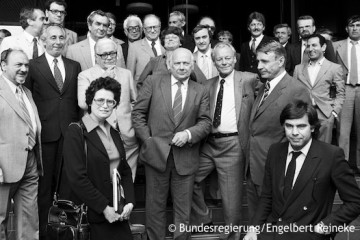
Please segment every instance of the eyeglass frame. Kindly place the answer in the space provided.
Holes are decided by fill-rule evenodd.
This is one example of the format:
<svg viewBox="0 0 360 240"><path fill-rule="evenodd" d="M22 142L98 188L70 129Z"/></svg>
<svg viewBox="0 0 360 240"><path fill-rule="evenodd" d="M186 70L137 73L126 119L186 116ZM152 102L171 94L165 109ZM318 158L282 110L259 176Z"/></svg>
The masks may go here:
<svg viewBox="0 0 360 240"><path fill-rule="evenodd" d="M105 60L110 56L112 58L116 57L117 56L117 52L107 52L100 54L95 54L103 60Z"/></svg>
<svg viewBox="0 0 360 240"><path fill-rule="evenodd" d="M67 12L66 11L62 11L54 9L49 9L48 12L49 10L52 14L57 15L59 14L65 16L67 15Z"/></svg>
<svg viewBox="0 0 360 240"><path fill-rule="evenodd" d="M151 32L152 29L156 30L156 31L160 29L161 27L161 25L156 25L158 26L154 26L144 27L144 28L147 32Z"/></svg>
<svg viewBox="0 0 360 240"><path fill-rule="evenodd" d="M104 104L105 102L107 106L111 108L115 107L117 103L117 101L112 99L113 100L109 99L99 98L97 99L93 98L93 102L95 102L97 106L102 107ZM111 105L109 104L112 103Z"/></svg>
<svg viewBox="0 0 360 240"><path fill-rule="evenodd" d="M135 32L140 32L141 31L141 27L137 25L138 26L131 26L127 28L126 28L128 32L134 32L135 29Z"/></svg>

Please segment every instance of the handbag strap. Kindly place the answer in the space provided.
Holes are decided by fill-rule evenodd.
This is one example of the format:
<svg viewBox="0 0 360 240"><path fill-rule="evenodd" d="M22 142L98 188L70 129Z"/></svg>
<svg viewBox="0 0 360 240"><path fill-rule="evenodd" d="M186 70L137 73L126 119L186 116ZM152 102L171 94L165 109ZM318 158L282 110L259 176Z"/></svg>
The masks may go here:
<svg viewBox="0 0 360 240"><path fill-rule="evenodd" d="M82 135L82 139L84 146L84 150L86 162L86 170L87 168L87 162L88 164L87 157L87 143L84 136L84 131L85 133L86 129L84 124L81 119L79 122L73 122L69 124L69 126L73 125L77 125L81 130ZM58 202L58 193L61 180L62 173L63 169L63 164L64 162L63 157L61 158L60 169L57 178L56 186L53 198L54 198L54 201Z"/></svg>

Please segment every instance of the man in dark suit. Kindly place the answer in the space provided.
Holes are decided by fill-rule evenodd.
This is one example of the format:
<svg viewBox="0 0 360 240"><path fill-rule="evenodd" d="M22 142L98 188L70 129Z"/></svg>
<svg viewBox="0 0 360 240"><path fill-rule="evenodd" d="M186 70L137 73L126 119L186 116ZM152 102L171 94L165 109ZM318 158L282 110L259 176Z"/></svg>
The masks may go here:
<svg viewBox="0 0 360 240"><path fill-rule="evenodd" d="M344 76L342 68L339 64L333 63L327 60L324 56L324 52L326 48L325 38L319 34L313 34L308 37L307 44L307 48L310 60L309 63L303 63L296 66L294 73L294 78L299 80L310 93L312 104L316 109L321 126L319 130L318 140L328 143L332 143L332 137L333 127L335 119L338 119L338 115L341 111L345 96Z"/></svg>
<svg viewBox="0 0 360 240"><path fill-rule="evenodd" d="M134 42L141 39L142 35L143 27L141 19L138 16L134 15L129 15L124 21L123 26L124 32L127 38L124 43L121 44L123 54L125 62L127 62L128 50L130 45Z"/></svg>
<svg viewBox="0 0 360 240"><path fill-rule="evenodd" d="M38 181L39 177L43 172L42 168L41 145L41 125L36 106L32 97L31 93L23 84L28 73L28 65L29 61L24 51L9 49L3 51L1 55L1 64L2 74L0 77L0 167L0 240L10 240L10 235L7 229L12 199L14 202L14 224L15 232L11 239L38 239L39 230L38 217L38 206L37 202L38 192Z"/></svg>
<svg viewBox="0 0 360 240"><path fill-rule="evenodd" d="M139 93L138 98L132 113L132 119L136 134L142 142L139 158L145 164L146 184L146 221L147 233L150 240L164 240L166 231L166 205L169 188L170 187L173 200L175 230L173 239L190 239L190 232L180 232L180 224L188 225L190 221L191 203L195 173L198 169L199 163L199 155L200 141L211 131L211 119L209 115L209 96L204 86L188 79L193 68L193 60L192 53L184 48L179 48L174 51L170 61L171 73L157 76L150 76L145 82Z"/></svg>
<svg viewBox="0 0 360 240"><path fill-rule="evenodd" d="M289 50L288 50L292 45L289 40L291 36L291 29L289 25L285 23L281 24L278 24L274 26L273 34L279 41L288 53Z"/></svg>
<svg viewBox="0 0 360 240"><path fill-rule="evenodd" d="M308 62L309 59L306 48L307 44L307 37L314 33L316 29L315 24L315 20L311 16L305 15L307 16L300 16L297 21L297 26L299 35L301 39L293 44L288 54L288 63L286 67L287 71L292 77L295 66L303 62ZM336 59L334 49L331 41L326 40L326 45L327 45L324 56L328 60L332 62L336 63Z"/></svg>
<svg viewBox="0 0 360 240"><path fill-rule="evenodd" d="M269 42L270 40L274 40L274 38L266 36L262 33L265 29L266 24L265 23L265 18L263 14L258 12L252 12L248 18L247 26L249 31L251 35L251 41L242 43L240 53L241 57L240 60L240 71L247 71L249 72L258 73L257 64L256 54L256 50L260 47L265 43Z"/></svg>
<svg viewBox="0 0 360 240"><path fill-rule="evenodd" d="M39 195L38 199L39 207L40 233L40 238L45 237L48 210L51 205L59 165L62 155L63 137L70 123L78 120L79 114L79 110L77 102L77 77L81 70L78 62L73 61L61 56L66 40L66 33L61 25L52 24L48 26L44 32L44 37L45 53L37 59L30 61L29 68L29 74L25 84L33 94L34 100L39 110L39 115L43 129L42 133L44 176L40 177L39 184Z"/></svg>
<svg viewBox="0 0 360 240"><path fill-rule="evenodd" d="M195 179L192 209L191 223L196 225L205 224L212 222L209 209L206 205L201 183L215 168L217 172L219 185L224 212L224 218L226 225L241 225L241 209L243 193L242 183L244 179L245 154L248 141L250 112L254 101L255 92L255 88L259 82L258 74L234 71L236 59L236 51L230 43L225 43L219 42L213 50L212 56L216 67L219 72L219 76L211 79L206 82L206 87L210 94L210 116L213 116L213 125L212 130L201 149L199 170L196 172ZM224 233L223 239L240 239L240 232L232 232L228 234Z"/></svg>
<svg viewBox="0 0 360 240"><path fill-rule="evenodd" d="M186 25L186 20L185 16L182 12L176 11L170 13L168 23L169 26L172 26L180 28L182 30L183 40L182 47L189 49L191 51L193 51L195 48L195 43L192 36L188 34L186 34L184 30L184 26Z"/></svg>
<svg viewBox="0 0 360 240"><path fill-rule="evenodd" d="M264 185L260 201L255 214L250 222L252 226L243 240L256 240L259 232L259 239L266 240L280 239L289 240L320 239L327 240L336 235L337 231L343 231L344 224L348 224L360 214L360 191L352 172L341 148L315 140L312 135L316 135L319 125L316 110L309 104L302 101L295 101L286 106L281 113L280 122L284 129L288 142L274 144L270 148L267 159L265 170ZM336 190L343 203L336 211L332 212L332 208Z"/></svg>
<svg viewBox="0 0 360 240"><path fill-rule="evenodd" d="M279 42L274 41L264 45L257 50L258 69L262 78L266 80L265 84L261 87L252 108L250 120L250 128L249 151L245 170L247 175L247 192L250 218L255 211L261 191L263 180L266 157L269 148L273 143L277 143L285 140L285 136L281 125L278 120L282 110L292 99L301 99L311 103L309 94L305 87L298 81L289 76L285 70L286 58L286 54L285 50Z"/></svg>

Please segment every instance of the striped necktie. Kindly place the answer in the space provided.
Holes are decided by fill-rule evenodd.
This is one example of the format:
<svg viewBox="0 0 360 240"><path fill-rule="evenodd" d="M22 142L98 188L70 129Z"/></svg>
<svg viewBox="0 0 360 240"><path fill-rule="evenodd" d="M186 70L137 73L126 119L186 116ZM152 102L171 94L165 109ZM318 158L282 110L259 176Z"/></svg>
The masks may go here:
<svg viewBox="0 0 360 240"><path fill-rule="evenodd" d="M350 41L352 45L351 50L351 60L350 58L351 63L350 68L350 73L349 80L351 85L356 86L357 83L358 85L358 69L357 65L358 65L357 61L356 48L356 44L358 44L358 42L356 41Z"/></svg>
<svg viewBox="0 0 360 240"><path fill-rule="evenodd" d="M54 60L54 77L57 85L61 93L63 86L63 80L60 69L59 69L57 64L58 62L58 61L55 57Z"/></svg>
<svg viewBox="0 0 360 240"><path fill-rule="evenodd" d="M259 105L259 109L260 107L265 101L269 94L270 86L270 84L268 80L265 85L265 87L263 97L260 104Z"/></svg>
<svg viewBox="0 0 360 240"><path fill-rule="evenodd" d="M175 95L175 97L173 105L173 110L175 122L175 126L176 124L177 126L180 121L182 110L182 95L181 88L182 82L180 81L179 80L176 84L178 85L178 89Z"/></svg>
<svg viewBox="0 0 360 240"><path fill-rule="evenodd" d="M37 42L37 38L33 38L33 54L32 59L34 59L38 57L38 49Z"/></svg>
<svg viewBox="0 0 360 240"><path fill-rule="evenodd" d="M29 137L28 144L30 149L31 149L35 146L36 142L36 134L33 128L33 127L29 112L24 101L23 94L23 90L20 84L16 89L16 95L19 101L19 104L24 114L23 115L25 118L25 120L29 127Z"/></svg>

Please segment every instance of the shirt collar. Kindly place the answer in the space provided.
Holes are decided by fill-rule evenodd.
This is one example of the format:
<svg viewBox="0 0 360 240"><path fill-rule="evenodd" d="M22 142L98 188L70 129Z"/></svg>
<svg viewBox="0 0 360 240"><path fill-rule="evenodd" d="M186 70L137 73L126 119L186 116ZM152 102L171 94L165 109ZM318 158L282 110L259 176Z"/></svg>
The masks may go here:
<svg viewBox="0 0 360 240"><path fill-rule="evenodd" d="M45 56L49 64L50 67L52 65L55 58L54 56L53 56L49 54L45 51ZM57 63L62 62L62 58L61 55L57 57L56 58L58 61L59 62Z"/></svg>
<svg viewBox="0 0 360 240"><path fill-rule="evenodd" d="M10 88L11 91L15 94L16 94L16 91L17 85L16 85L11 81L7 78L6 78L4 74L2 74L2 76L8 84Z"/></svg>
<svg viewBox="0 0 360 240"><path fill-rule="evenodd" d="M145 37L146 40L151 47L152 41L155 41L155 46L158 44L159 40L159 38L158 38L155 40L149 40Z"/></svg>
<svg viewBox="0 0 360 240"><path fill-rule="evenodd" d="M172 74L171 77L171 86L175 85L178 81ZM185 88L186 87L187 87L189 79L190 78L187 79L182 82Z"/></svg>
<svg viewBox="0 0 360 240"><path fill-rule="evenodd" d="M321 59L316 62L315 63L310 60L309 62L309 66L313 66L317 65L322 66L323 63L325 59L325 57L321 57L323 58Z"/></svg>
<svg viewBox="0 0 360 240"><path fill-rule="evenodd" d="M299 151L306 156L307 156L308 153L312 143L312 137L307 144ZM292 148L292 147L290 143L289 142L288 149L288 156L291 152L295 151L293 152L298 152L296 151Z"/></svg>
<svg viewBox="0 0 360 240"><path fill-rule="evenodd" d="M269 80L270 88L271 89L273 89L280 81L285 75L286 73L286 71L285 71L279 75L270 81Z"/></svg>
<svg viewBox="0 0 360 240"><path fill-rule="evenodd" d="M100 126L99 125L99 124L92 119L88 113L86 113L82 118L82 120L86 128L87 132L90 132ZM106 129L109 130L110 126L110 125L107 121L107 119L104 124Z"/></svg>
<svg viewBox="0 0 360 240"><path fill-rule="evenodd" d="M211 52L212 50L210 46L209 49L204 53L203 53L199 51L198 50L199 54L199 57L203 56L201 55L206 55L206 56L211 58Z"/></svg>
<svg viewBox="0 0 360 240"><path fill-rule="evenodd" d="M360 40L357 41L350 39L348 36L347 41L349 46L352 46L352 43L350 42L358 42L359 45L360 41Z"/></svg>
<svg viewBox="0 0 360 240"><path fill-rule="evenodd" d="M39 38L37 37L35 37L29 33L25 30L24 29L24 33L23 31L25 37L27 41L32 42L33 42L33 39L36 38L38 42L39 40Z"/></svg>
<svg viewBox="0 0 360 240"><path fill-rule="evenodd" d="M92 47L94 49L96 42L90 35L90 34L89 32L88 36L90 47Z"/></svg>
<svg viewBox="0 0 360 240"><path fill-rule="evenodd" d="M228 85L233 83L234 79L234 69L229 75L224 78L223 78L219 75L219 85L222 78L223 79L226 81L225 82L224 84Z"/></svg>
<svg viewBox="0 0 360 240"><path fill-rule="evenodd" d="M255 38L253 37L251 37L251 42L254 38L256 41L257 42L261 42L262 38L263 40L264 35L262 33L261 35Z"/></svg>

